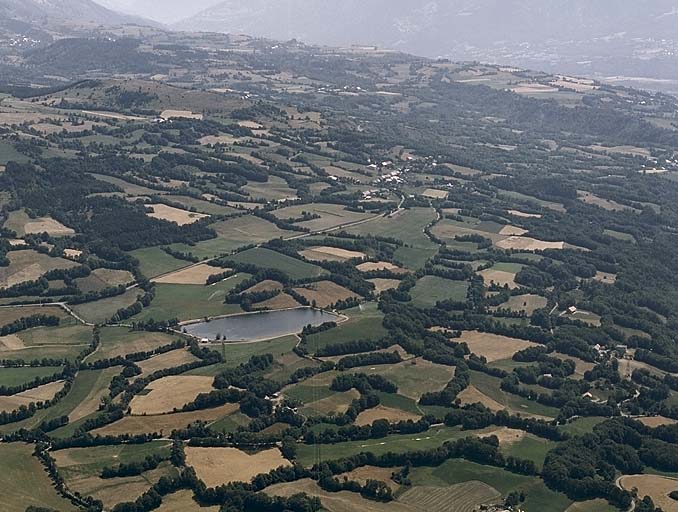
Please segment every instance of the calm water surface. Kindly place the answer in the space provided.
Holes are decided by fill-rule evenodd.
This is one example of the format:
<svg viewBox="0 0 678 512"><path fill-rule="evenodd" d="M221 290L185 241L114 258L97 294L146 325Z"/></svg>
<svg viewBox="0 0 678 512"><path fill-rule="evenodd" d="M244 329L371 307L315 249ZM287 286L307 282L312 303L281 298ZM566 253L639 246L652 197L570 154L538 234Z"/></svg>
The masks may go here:
<svg viewBox="0 0 678 512"><path fill-rule="evenodd" d="M250 341L270 339L287 335L300 333L306 325L317 326L327 322L337 321L338 317L333 314L306 308L265 312L250 314L236 315L188 325L183 327L187 333L202 339L216 340L219 335L227 341Z"/></svg>

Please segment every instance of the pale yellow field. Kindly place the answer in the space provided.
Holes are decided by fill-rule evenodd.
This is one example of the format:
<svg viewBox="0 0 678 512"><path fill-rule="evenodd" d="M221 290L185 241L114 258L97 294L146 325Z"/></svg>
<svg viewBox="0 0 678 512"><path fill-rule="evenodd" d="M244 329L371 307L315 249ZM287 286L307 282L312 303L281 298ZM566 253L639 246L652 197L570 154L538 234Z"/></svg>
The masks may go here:
<svg viewBox="0 0 678 512"><path fill-rule="evenodd" d="M295 288L294 291L306 298L311 303L315 302L318 307L324 308L334 304L339 301L348 299L354 297L358 297L358 295L350 290L339 285L331 281L321 281L298 288Z"/></svg>
<svg viewBox="0 0 678 512"><path fill-rule="evenodd" d="M500 235L509 236L521 236L527 233L527 230L516 226L508 225L502 228L499 233Z"/></svg>
<svg viewBox="0 0 678 512"><path fill-rule="evenodd" d="M397 288L400 284L400 281L395 279L390 279L376 278L368 280L368 281L375 285L375 293L381 293L384 291Z"/></svg>
<svg viewBox="0 0 678 512"><path fill-rule="evenodd" d="M670 425L674 425L678 423L678 420L673 419L660 416L655 416L653 417L634 418L638 421L642 423L646 426L653 428L660 426ZM675 488L678 489L678 486Z"/></svg>
<svg viewBox="0 0 678 512"><path fill-rule="evenodd" d="M425 190L422 194L423 197L434 199L445 199L448 197L449 193L446 191L436 189L432 189L430 188Z"/></svg>
<svg viewBox="0 0 678 512"><path fill-rule="evenodd" d="M200 264L186 268L153 280L154 282L162 284L200 285L206 284L207 279L212 275L219 274L228 270L215 267L205 264Z"/></svg>
<svg viewBox="0 0 678 512"><path fill-rule="evenodd" d="M122 435L127 433L133 435L151 433L157 432L168 436L173 430L181 429L197 421L202 421L210 423L236 412L239 408L239 404L227 404L216 408L188 412L151 416L126 416L120 420L94 431L93 434L98 435L110 435L115 436Z"/></svg>
<svg viewBox="0 0 678 512"><path fill-rule="evenodd" d="M526 94L545 93L549 93L558 92L557 88L542 84L536 83L524 83L518 85L510 90L518 94Z"/></svg>
<svg viewBox="0 0 678 512"><path fill-rule="evenodd" d="M462 405L480 403L492 411L495 412L506 409L503 405L497 402L481 392L478 389L471 385L462 391L458 396Z"/></svg>
<svg viewBox="0 0 678 512"><path fill-rule="evenodd" d="M637 489L639 497L649 496L653 499L655 506L660 507L665 512L678 512L678 502L672 499L668 496L671 492L678 489L678 480L666 477L654 475L633 475L631 476L623 476L620 481L621 486L627 490Z"/></svg>
<svg viewBox="0 0 678 512"><path fill-rule="evenodd" d="M155 510L158 512L219 512L220 508L219 506L200 507L198 503L193 498L193 491L189 490L181 490L171 494L167 495L163 497L161 506Z"/></svg>
<svg viewBox="0 0 678 512"><path fill-rule="evenodd" d="M363 258L367 255L361 252L347 250L339 248L319 246L321 247L312 247L302 251L298 254L311 261L344 261L355 258Z"/></svg>
<svg viewBox="0 0 678 512"><path fill-rule="evenodd" d="M517 210L507 210L508 213L517 217L528 218L542 218L542 215L538 214L533 214L524 212Z"/></svg>
<svg viewBox="0 0 678 512"><path fill-rule="evenodd" d="M152 382L145 388L151 390L148 394L135 396L130 404L132 415L144 415L161 414L171 412L194 400L199 393L207 393L212 390L213 377L180 375L165 377Z"/></svg>
<svg viewBox="0 0 678 512"><path fill-rule="evenodd" d="M511 236L503 240L496 242L496 246L503 249L512 249L526 251L531 251L553 249L557 249L561 250L565 247L565 242L551 242L543 241L528 237L520 236Z"/></svg>
<svg viewBox="0 0 678 512"><path fill-rule="evenodd" d="M47 272L54 269L68 269L78 265L70 260L59 258L53 258L47 255L31 250L20 250L18 251L12 251L7 254L10 264L6 267L0 267L0 288L10 287L24 282L37 280Z"/></svg>
<svg viewBox="0 0 678 512"><path fill-rule="evenodd" d="M64 257L71 259L78 259L83 253L82 251L74 249L64 249Z"/></svg>
<svg viewBox="0 0 678 512"><path fill-rule="evenodd" d="M264 309L275 310L295 308L301 305L290 295L286 293L280 293L274 297L261 302L257 303L253 305L256 309Z"/></svg>
<svg viewBox="0 0 678 512"><path fill-rule="evenodd" d="M516 274L511 272L496 270L490 268L477 273L484 278L483 279L486 285L494 283L502 287L508 285L509 289L515 289L520 286L515 281Z"/></svg>
<svg viewBox="0 0 678 512"><path fill-rule="evenodd" d="M158 370L169 368L174 368L184 364L194 362L198 360L192 353L185 349L178 349L158 355L146 360L135 363L141 368L142 372L141 376L147 376Z"/></svg>
<svg viewBox="0 0 678 512"><path fill-rule="evenodd" d="M411 420L416 421L420 419L421 415L416 415L397 409L395 409L379 405L379 406L362 411L356 419L355 424L359 426L370 425L375 421L381 419L385 419L392 423L400 421L404 421Z"/></svg>
<svg viewBox="0 0 678 512"><path fill-rule="evenodd" d="M31 403L43 402L47 400L51 400L64 386L64 380L51 383L10 396L0 396L0 411L12 411L17 409L23 405L27 406Z"/></svg>
<svg viewBox="0 0 678 512"><path fill-rule="evenodd" d="M364 272L376 271L381 270L387 270L398 273L406 273L407 271L390 262L366 262L361 264L356 267L359 271Z"/></svg>
<svg viewBox="0 0 678 512"><path fill-rule="evenodd" d="M12 334L4 337L0 337L0 350L20 350L25 348L25 344L23 340L16 334Z"/></svg>
<svg viewBox="0 0 678 512"><path fill-rule="evenodd" d="M150 217L175 223L181 226L192 224L204 218L209 217L209 215L197 213L161 204L151 204L147 207L152 208L153 212L146 214Z"/></svg>
<svg viewBox="0 0 678 512"><path fill-rule="evenodd" d="M456 342L466 342L471 352L477 355L486 357L488 362L506 359L510 359L514 353L527 348L538 346L538 344L527 341L489 333L485 333L477 331L463 331L461 337L454 340Z"/></svg>
<svg viewBox="0 0 678 512"><path fill-rule="evenodd" d="M336 413L342 414L347 411L352 401L360 398L360 394L354 389L348 390L350 391L335 394L326 398L322 399L306 404L303 412L309 415L329 414Z"/></svg>
<svg viewBox="0 0 678 512"><path fill-rule="evenodd" d="M394 491L400 486L391 479L392 474L398 472L400 468L384 468L373 466L364 466L336 476L341 482L346 478L351 481L356 481L362 485L366 484L367 480L377 480L385 483Z"/></svg>
<svg viewBox="0 0 678 512"><path fill-rule="evenodd" d="M190 446L185 449L187 465L194 468L198 477L209 487L214 487L234 482L250 482L257 474L265 473L282 466L291 466L290 462L284 459L278 448L267 449L252 455L235 448L203 448Z"/></svg>
<svg viewBox="0 0 678 512"><path fill-rule="evenodd" d="M24 234L39 234L45 232L52 236L60 237L61 236L67 236L75 234L74 230L65 226L52 218L44 217L29 220L24 226Z"/></svg>
<svg viewBox="0 0 678 512"><path fill-rule="evenodd" d="M594 277L593 279L596 281L603 283L609 284L613 284L615 283L617 279L617 275L612 273L609 273L598 271Z"/></svg>
<svg viewBox="0 0 678 512"><path fill-rule="evenodd" d="M589 192L585 191L577 191L578 199L586 204L597 206L605 210L609 211L613 211L634 210L634 209L621 204L616 202L612 200L605 199L597 196Z"/></svg>
<svg viewBox="0 0 678 512"><path fill-rule="evenodd" d="M282 290L284 287L280 282L272 280L264 280L245 290L241 293L247 294L259 292L266 291Z"/></svg>

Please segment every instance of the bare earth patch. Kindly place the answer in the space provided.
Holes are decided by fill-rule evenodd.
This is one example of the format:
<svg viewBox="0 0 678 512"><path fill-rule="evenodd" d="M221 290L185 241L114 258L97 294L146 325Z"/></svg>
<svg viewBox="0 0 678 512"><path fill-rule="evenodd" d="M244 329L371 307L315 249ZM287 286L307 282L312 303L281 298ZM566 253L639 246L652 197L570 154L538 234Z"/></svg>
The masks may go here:
<svg viewBox="0 0 678 512"><path fill-rule="evenodd" d="M208 278L212 275L219 274L228 270L214 267L206 264L200 264L198 265L192 266L153 280L155 282L161 284L201 285L206 284Z"/></svg>
<svg viewBox="0 0 678 512"><path fill-rule="evenodd" d="M316 305L323 308L330 306L341 300L346 300L353 297L358 297L358 295L350 290L339 285L331 281L319 281L293 290L307 299L311 303L315 302Z"/></svg>
<svg viewBox="0 0 678 512"><path fill-rule="evenodd" d="M364 253L356 251L352 251L339 248L322 246L318 247L311 247L298 253L308 260L313 261L345 261L350 259L367 257Z"/></svg>
<svg viewBox="0 0 678 512"><path fill-rule="evenodd" d="M408 271L399 267L393 263L387 262L368 262L360 264L356 267L359 271L364 272L376 271L383 270L388 270L392 272L399 273L407 273Z"/></svg>
<svg viewBox="0 0 678 512"><path fill-rule="evenodd" d="M13 395L0 397L0 411L12 411L22 406L27 406L31 403L43 402L47 400L51 400L64 386L64 381L57 381Z"/></svg>
<svg viewBox="0 0 678 512"><path fill-rule="evenodd" d="M153 416L126 416L120 420L92 432L95 435L107 435L116 436L126 434L134 435L152 433L157 432L168 436L173 430L183 429L190 424L199 421L210 423L229 415L239 410L239 404L226 404L226 405L210 409Z"/></svg>
<svg viewBox="0 0 678 512"><path fill-rule="evenodd" d="M486 285L489 285L493 283L503 287L507 285L511 289L515 289L520 286L515 281L516 273L492 269L490 268L477 273L484 278L483 279Z"/></svg>
<svg viewBox="0 0 678 512"><path fill-rule="evenodd" d="M509 238L496 242L496 246L503 249L510 249L526 251L531 251L551 249L563 250L565 246L565 242L551 242L543 241L528 237L520 236L510 236Z"/></svg>
<svg viewBox="0 0 678 512"><path fill-rule="evenodd" d="M209 393L212 389L213 377L181 375L165 377L152 382L147 386L148 394L135 396L129 405L133 415L154 414L161 414L171 412L194 400L199 393Z"/></svg>
<svg viewBox="0 0 678 512"><path fill-rule="evenodd" d="M671 492L678 489L678 480L656 475L634 475L632 476L625 476L621 478L620 483L623 488L627 490L638 489L638 495L642 497L647 495L653 499L655 506L659 507L665 512L678 512L678 503L668 496Z"/></svg>
<svg viewBox="0 0 678 512"><path fill-rule="evenodd" d="M634 418L638 421L649 427L654 428L659 426L674 425L678 423L678 420L673 419L660 416L655 416L653 417ZM678 486L675 488L678 489Z"/></svg>
<svg viewBox="0 0 678 512"><path fill-rule="evenodd" d="M486 357L489 362L512 358L513 354L521 350L532 347L538 346L538 344L531 342L514 338L476 331L464 331L460 338L455 339L456 342L466 342L471 352L477 355Z"/></svg>
<svg viewBox="0 0 678 512"><path fill-rule="evenodd" d="M175 223L181 226L192 224L203 218L209 217L209 215L192 212L162 204L146 205L154 211L146 214L150 217Z"/></svg>
<svg viewBox="0 0 678 512"><path fill-rule="evenodd" d="M416 415L397 409L395 409L379 405L379 406L362 411L356 419L355 424L359 426L370 425L375 421L381 419L385 419L392 423L409 420L418 421L421 417L420 415Z"/></svg>
<svg viewBox="0 0 678 512"><path fill-rule="evenodd" d="M190 446L185 448L187 465L194 468L198 477L209 487L214 487L234 482L250 482L257 474L265 473L282 466L291 466L288 460L284 459L278 448L274 448L262 451L252 455L235 448L203 448Z"/></svg>
<svg viewBox="0 0 678 512"><path fill-rule="evenodd" d="M18 336L13 334L6 336L0 337L0 349L5 350L20 350L25 348L25 344L23 340Z"/></svg>
<svg viewBox="0 0 678 512"><path fill-rule="evenodd" d="M617 274L609 273L598 271L593 278L593 280L603 283L608 284L614 284L617 279Z"/></svg>

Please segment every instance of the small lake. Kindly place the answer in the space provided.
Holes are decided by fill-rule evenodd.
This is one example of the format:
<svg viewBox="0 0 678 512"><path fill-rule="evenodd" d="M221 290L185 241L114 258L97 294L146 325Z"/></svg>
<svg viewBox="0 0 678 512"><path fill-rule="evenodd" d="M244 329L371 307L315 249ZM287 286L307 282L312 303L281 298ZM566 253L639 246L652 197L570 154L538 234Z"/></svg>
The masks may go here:
<svg viewBox="0 0 678 512"><path fill-rule="evenodd" d="M327 322L337 321L338 317L334 314L307 308L234 315L212 320L208 322L201 322L182 326L182 330L191 335L203 339L216 340L219 335L227 341L253 341L271 339L287 335L300 333L306 325L318 326Z"/></svg>

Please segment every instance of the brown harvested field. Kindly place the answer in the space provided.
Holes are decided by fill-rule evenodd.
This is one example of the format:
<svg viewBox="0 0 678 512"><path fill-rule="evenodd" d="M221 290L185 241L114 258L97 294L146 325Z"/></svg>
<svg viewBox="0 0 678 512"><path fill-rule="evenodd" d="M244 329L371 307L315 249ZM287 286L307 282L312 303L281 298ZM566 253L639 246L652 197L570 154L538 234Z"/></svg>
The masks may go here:
<svg viewBox="0 0 678 512"><path fill-rule="evenodd" d="M146 213L150 217L175 223L181 226L192 224L203 218L209 217L209 215L197 213L161 204L151 204L146 206L153 209L152 213Z"/></svg>
<svg viewBox="0 0 678 512"><path fill-rule="evenodd" d="M116 357L139 352L148 352L169 344L177 338L164 333L136 331L130 331L125 328L109 327L102 329L101 340L101 344L98 350L91 356L93 360Z"/></svg>
<svg viewBox="0 0 678 512"><path fill-rule="evenodd" d="M75 280L79 289L85 293L104 289L108 287L115 287L121 285L128 285L134 283L135 280L133 274L129 271L100 268L91 272L89 276L83 278L79 278Z"/></svg>
<svg viewBox="0 0 678 512"><path fill-rule="evenodd" d="M136 365L140 367L142 371L141 376L147 376L158 370L177 367L187 363L195 362L199 359L186 349L178 349L158 355L143 361L137 362Z"/></svg>
<svg viewBox="0 0 678 512"><path fill-rule="evenodd" d="M634 488L638 490L638 496L643 497L647 495L651 497L655 505L663 510L663 512L678 512L678 502L669 497L669 493L678 489L678 480L666 477L655 475L633 475L631 476L623 476L620 480L620 485L625 489L630 491Z"/></svg>
<svg viewBox="0 0 678 512"><path fill-rule="evenodd" d="M375 285L375 293L381 293L387 290L394 289L400 285L400 281L395 279L390 279L376 278L368 280L368 281Z"/></svg>
<svg viewBox="0 0 678 512"><path fill-rule="evenodd" d="M543 241L528 237L520 236L511 236L494 244L501 249L511 249L525 251L531 251L551 249L557 249L562 250L565 246L565 242L551 242Z"/></svg>
<svg viewBox="0 0 678 512"><path fill-rule="evenodd" d="M593 80L568 77L559 77L558 79L551 82L551 84L555 86L573 90L577 92L589 92L600 88L594 84L596 83Z"/></svg>
<svg viewBox="0 0 678 512"><path fill-rule="evenodd" d="M527 233L527 230L519 227L510 225L505 225L499 232L499 234L505 236L521 236Z"/></svg>
<svg viewBox="0 0 678 512"><path fill-rule="evenodd" d="M458 396L462 405L480 403L492 411L495 412L506 409L503 405L487 396L471 385L470 385L461 392Z"/></svg>
<svg viewBox="0 0 678 512"><path fill-rule="evenodd" d="M0 267L0 288L5 288L29 281L33 281L37 280L49 271L57 269L67 269L79 266L75 262L60 258L53 258L47 255L31 250L22 250L18 251L12 251L7 254L10 264L6 267Z"/></svg>
<svg viewBox="0 0 678 512"><path fill-rule="evenodd" d="M599 145L588 146L591 149L608 153L619 154L624 154L632 156L650 157L653 155L649 149L635 146L627 145L615 146L611 147L607 147Z"/></svg>
<svg viewBox="0 0 678 512"><path fill-rule="evenodd" d="M425 189L423 193L422 191L422 196L427 198L434 199L445 199L449 196L449 192L441 190L428 188L430 189Z"/></svg>
<svg viewBox="0 0 678 512"><path fill-rule="evenodd" d="M22 406L27 406L31 403L43 402L47 400L51 400L64 386L64 380L51 383L10 396L0 396L0 411L12 411L17 409Z"/></svg>
<svg viewBox="0 0 678 512"><path fill-rule="evenodd" d="M325 415L335 413L343 414L347 411L353 400L360 398L360 394L356 389L352 389L346 392L336 393L328 397L306 404L302 410L303 413L309 415Z"/></svg>
<svg viewBox="0 0 678 512"><path fill-rule="evenodd" d="M526 437L527 433L522 430L505 427L501 427L494 430L491 430L483 433L480 437L484 438L492 436L496 436L499 442L501 447L508 447L520 441Z"/></svg>
<svg viewBox="0 0 678 512"><path fill-rule="evenodd" d="M150 383L145 389L150 391L146 394L135 396L130 404L131 413L135 415L144 415L161 414L171 412L194 400L199 393L207 393L213 390L212 383L214 378L203 376L180 375L164 377Z"/></svg>
<svg viewBox="0 0 678 512"><path fill-rule="evenodd" d="M167 436L174 430L182 429L192 423L199 421L210 423L234 413L239 410L239 404L227 404L216 408L188 412L184 412L153 416L126 416L115 422L93 431L93 435L106 435L117 436L125 434L137 435L157 432Z"/></svg>
<svg viewBox="0 0 678 512"><path fill-rule="evenodd" d="M399 273L405 273L409 272L405 269L403 269L392 263L391 262L380 262L368 262L360 264L356 267L359 271L364 272L376 271L383 270L388 270L392 272Z"/></svg>
<svg viewBox="0 0 678 512"><path fill-rule="evenodd" d="M381 419L385 419L392 423L409 420L418 421L421 417L421 415L416 415L397 409L395 409L379 405L379 406L362 411L356 419L355 424L359 426L370 425L375 421Z"/></svg>
<svg viewBox="0 0 678 512"><path fill-rule="evenodd" d="M310 303L314 303L319 307L324 308L334 304L338 301L360 296L350 290L339 285L331 281L319 281L293 290L307 299Z"/></svg>
<svg viewBox="0 0 678 512"><path fill-rule="evenodd" d="M398 489L399 485L391 479L392 474L399 471L400 468L384 468L373 466L364 466L339 475L337 477L341 482L346 478L351 481L355 481L364 486L368 480L377 480L385 483L394 491Z"/></svg>
<svg viewBox="0 0 678 512"><path fill-rule="evenodd" d="M219 274L228 270L228 269L217 268L206 264L198 264L152 280L155 282L162 284L198 285L202 285L206 284L208 278L212 275Z"/></svg>
<svg viewBox="0 0 678 512"><path fill-rule="evenodd" d="M252 305L256 309L262 309L275 310L295 308L299 307L300 305L292 296L286 293L280 293L274 297L258 303Z"/></svg>
<svg viewBox="0 0 678 512"><path fill-rule="evenodd" d="M475 512L483 505L501 502L501 493L489 485L479 481L469 481L444 487L436 487L418 486L411 488L400 497L399 501L410 505L419 512Z"/></svg>
<svg viewBox="0 0 678 512"><path fill-rule="evenodd" d="M69 236L75 234L74 230L65 226L51 217L46 217L30 218L24 210L19 210L10 213L4 227L11 229L16 232L20 238L28 234L40 234L45 232L52 236L58 237L65 236Z"/></svg>
<svg viewBox="0 0 678 512"><path fill-rule="evenodd" d="M515 281L516 273L498 270L490 268L479 272L478 273L483 279L486 285L489 285L493 283L503 287L508 285L509 289L515 289L520 286Z"/></svg>
<svg viewBox="0 0 678 512"><path fill-rule="evenodd" d="M660 416L655 416L651 417L634 418L648 427L655 428L661 426L674 425L678 423L678 420L673 419ZM676 488L678 491L678 486Z"/></svg>
<svg viewBox="0 0 678 512"><path fill-rule="evenodd" d="M308 260L313 261L337 261L342 262L350 259L367 257L363 252L353 251L332 247L319 246L300 251L299 254Z"/></svg>
<svg viewBox="0 0 678 512"><path fill-rule="evenodd" d="M220 508L219 506L214 506L202 507L193 499L193 491L189 490L181 490L171 494L167 495L163 497L161 506L154 511L159 512L219 512Z"/></svg>
<svg viewBox="0 0 678 512"><path fill-rule="evenodd" d="M6 336L0 337L0 351L10 350L8 351L20 350L26 348L24 341L16 334L12 334Z"/></svg>
<svg viewBox="0 0 678 512"><path fill-rule="evenodd" d="M535 343L527 341L494 334L475 331L463 331L461 337L454 340L456 342L466 342L471 352L477 355L486 357L488 362L512 358L513 354L521 350L539 345Z"/></svg>
<svg viewBox="0 0 678 512"><path fill-rule="evenodd" d="M638 211L630 207L623 205L612 200L604 199L586 191L578 191L577 194L579 200L586 204L596 206L608 211L622 211L627 210Z"/></svg>
<svg viewBox="0 0 678 512"><path fill-rule="evenodd" d="M525 83L519 84L510 90L518 94L523 94L527 95L532 94L549 93L558 92L559 89L547 85L536 83Z"/></svg>
<svg viewBox="0 0 678 512"><path fill-rule="evenodd" d="M617 274L609 273L598 271L593 278L593 280L603 283L608 284L614 284L617 279Z"/></svg>
<svg viewBox="0 0 678 512"><path fill-rule="evenodd" d="M250 482L252 478L262 473L267 473L281 466L291 466L290 462L283 457L278 448L264 450L251 455L236 448L203 448L190 446L185 448L186 456L186 463L195 469L197 475L209 488L234 482Z"/></svg>
<svg viewBox="0 0 678 512"><path fill-rule="evenodd" d="M545 308L549 301L544 297L532 294L526 294L524 295L512 296L509 300L500 305L499 308L508 309L515 311L523 311L528 315L532 315L536 310Z"/></svg>
<svg viewBox="0 0 678 512"><path fill-rule="evenodd" d="M284 287L280 282L272 280L264 280L245 290L242 293L246 294L267 291L271 291L282 290Z"/></svg>
<svg viewBox="0 0 678 512"><path fill-rule="evenodd" d="M421 509L417 508L395 501L385 503L364 499L357 493L347 491L343 491L335 493L326 492L319 487L316 482L310 479L303 479L294 482L278 484L268 487L263 491L272 496L290 497L299 493L303 493L320 498L324 510L331 512L421 512Z"/></svg>
<svg viewBox="0 0 678 512"><path fill-rule="evenodd" d="M63 320L69 316L63 309L57 306L11 306L7 307L0 307L0 327L11 323L19 319L41 314L53 316L56 316Z"/></svg>
<svg viewBox="0 0 678 512"><path fill-rule="evenodd" d="M524 218L542 218L542 215L538 214L535 214L524 212L517 210L507 210L507 214L508 213L514 216Z"/></svg>

